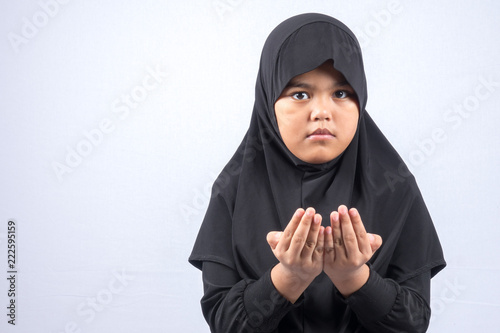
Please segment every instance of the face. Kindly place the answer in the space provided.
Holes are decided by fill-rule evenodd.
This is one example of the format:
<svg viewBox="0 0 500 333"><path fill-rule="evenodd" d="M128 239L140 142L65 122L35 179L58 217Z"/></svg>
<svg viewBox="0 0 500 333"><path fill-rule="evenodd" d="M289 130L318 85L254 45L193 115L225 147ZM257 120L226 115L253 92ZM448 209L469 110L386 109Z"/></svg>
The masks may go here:
<svg viewBox="0 0 500 333"><path fill-rule="evenodd" d="M288 149L298 158L305 162L319 164L330 161L337 157L345 150L352 140L356 131L359 115L359 107L355 93L342 74L333 68L333 63L329 61L313 70L292 78L274 105L275 113L280 133Z"/></svg>

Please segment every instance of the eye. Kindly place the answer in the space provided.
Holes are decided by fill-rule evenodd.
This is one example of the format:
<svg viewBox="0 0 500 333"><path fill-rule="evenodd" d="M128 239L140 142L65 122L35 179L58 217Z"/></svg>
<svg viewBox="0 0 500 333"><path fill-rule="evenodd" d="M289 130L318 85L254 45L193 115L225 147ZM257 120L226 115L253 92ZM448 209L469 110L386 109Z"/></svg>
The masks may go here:
<svg viewBox="0 0 500 333"><path fill-rule="evenodd" d="M339 90L334 93L334 97L337 98L343 99L351 96L351 93L345 90Z"/></svg>
<svg viewBox="0 0 500 333"><path fill-rule="evenodd" d="M297 92L292 94L292 98L298 100L304 100L309 98L309 95L305 92Z"/></svg>

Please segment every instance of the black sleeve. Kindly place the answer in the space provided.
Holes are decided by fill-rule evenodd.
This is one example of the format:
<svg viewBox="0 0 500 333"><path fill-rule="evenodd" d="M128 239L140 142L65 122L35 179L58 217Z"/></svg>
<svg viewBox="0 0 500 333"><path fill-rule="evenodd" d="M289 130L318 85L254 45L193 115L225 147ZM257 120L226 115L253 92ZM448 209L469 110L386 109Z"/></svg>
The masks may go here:
<svg viewBox="0 0 500 333"><path fill-rule="evenodd" d="M382 278L375 270L370 270L370 275L366 284L359 290L350 296L345 300L356 315L359 321L367 332L425 332L428 328L430 317L430 286L431 272L427 271L420 274L399 284L392 279Z"/></svg>
<svg viewBox="0 0 500 333"><path fill-rule="evenodd" d="M225 265L209 261L205 261L202 268L204 291L204 295L201 300L201 307L206 320L214 333L243 332L271 332L275 330L281 320L292 308L300 306L302 298L293 304L280 295L272 283L269 269L263 276L257 280L241 279L237 272Z"/></svg>

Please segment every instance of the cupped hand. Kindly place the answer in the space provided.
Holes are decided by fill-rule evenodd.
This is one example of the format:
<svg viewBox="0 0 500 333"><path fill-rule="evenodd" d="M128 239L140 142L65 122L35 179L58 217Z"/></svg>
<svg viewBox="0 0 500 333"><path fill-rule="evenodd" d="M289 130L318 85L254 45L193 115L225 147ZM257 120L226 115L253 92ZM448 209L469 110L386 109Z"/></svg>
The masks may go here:
<svg viewBox="0 0 500 333"><path fill-rule="evenodd" d="M325 250L323 270L330 278L339 291L346 297L359 289L365 284L369 276L369 269L366 264L373 255L375 251L379 249L382 243L382 239L379 235L367 233L365 229L358 211L354 207L348 211L347 206L341 205L338 210L331 213L330 217L331 223L331 227L326 227L324 233Z"/></svg>
<svg viewBox="0 0 500 333"><path fill-rule="evenodd" d="M271 272L271 278L276 288L286 297L293 300L297 298L302 292L323 270L324 227L321 226L321 216L315 213L314 208L309 208L305 211L300 208L294 214L291 220L283 232L270 232L267 236L267 240L275 256L279 260L279 264L275 266ZM289 291L293 294L288 297Z"/></svg>

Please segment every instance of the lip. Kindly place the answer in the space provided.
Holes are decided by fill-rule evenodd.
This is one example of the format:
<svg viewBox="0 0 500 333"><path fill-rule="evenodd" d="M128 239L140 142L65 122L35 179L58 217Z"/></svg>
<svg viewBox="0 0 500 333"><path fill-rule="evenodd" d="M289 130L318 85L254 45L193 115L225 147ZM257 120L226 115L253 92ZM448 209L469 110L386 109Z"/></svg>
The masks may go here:
<svg viewBox="0 0 500 333"><path fill-rule="evenodd" d="M319 140L324 140L331 139L335 137L328 129L324 128L319 128L307 136L308 139Z"/></svg>

